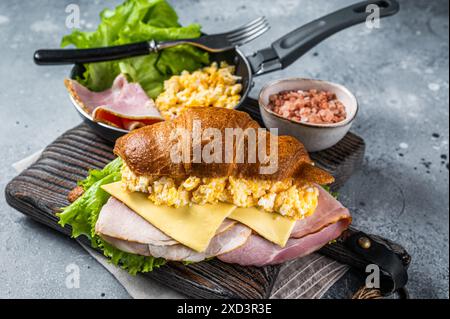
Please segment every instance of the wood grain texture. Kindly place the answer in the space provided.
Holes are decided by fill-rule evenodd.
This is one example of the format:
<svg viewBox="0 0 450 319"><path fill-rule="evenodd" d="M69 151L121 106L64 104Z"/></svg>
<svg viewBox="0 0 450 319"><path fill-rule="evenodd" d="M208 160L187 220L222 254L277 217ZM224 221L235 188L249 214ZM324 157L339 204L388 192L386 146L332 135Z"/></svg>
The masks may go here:
<svg viewBox="0 0 450 319"><path fill-rule="evenodd" d="M69 191L75 186L77 181L85 177L89 169L100 168L113 159L112 145L96 135L86 124L81 124L65 133L46 148L38 161L11 181L5 189L6 200L10 205L33 219L69 236L71 232L69 227L63 228L58 225L55 214L60 208L69 204L67 197ZM243 267L224 263L216 260L186 266L180 263L172 262L146 275L163 284L191 297L198 298L265 298L269 296L279 270L279 266L257 267ZM330 171L336 178L335 189L343 184L359 166L363 158L364 150L364 141L350 132L339 144L327 151L311 154L318 165ZM364 262L347 251L345 247L339 243L326 246L321 250L324 254L358 267L363 267ZM255 114L255 102L250 100L247 111L257 120L261 120L257 111ZM397 247L401 256L408 255L401 247Z"/></svg>

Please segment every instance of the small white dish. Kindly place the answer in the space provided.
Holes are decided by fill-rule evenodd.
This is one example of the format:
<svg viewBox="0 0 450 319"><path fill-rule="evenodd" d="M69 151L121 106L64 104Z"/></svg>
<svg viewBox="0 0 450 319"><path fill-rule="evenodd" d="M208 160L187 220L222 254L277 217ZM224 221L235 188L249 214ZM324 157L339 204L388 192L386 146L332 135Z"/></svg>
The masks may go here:
<svg viewBox="0 0 450 319"><path fill-rule="evenodd" d="M278 128L278 135L289 135L293 136L303 143L309 152L314 152L323 150L331 147L338 143L348 132L358 112L358 105L356 97L344 86L330 82L325 81L301 78L288 78L269 83L263 87L259 95L258 101L260 110L264 123L267 128ZM345 107L347 115L346 119L338 123L326 124L318 124L298 122L283 117L268 109L269 97L274 94L284 91L301 90L305 90L315 89L319 91L327 91L335 94Z"/></svg>

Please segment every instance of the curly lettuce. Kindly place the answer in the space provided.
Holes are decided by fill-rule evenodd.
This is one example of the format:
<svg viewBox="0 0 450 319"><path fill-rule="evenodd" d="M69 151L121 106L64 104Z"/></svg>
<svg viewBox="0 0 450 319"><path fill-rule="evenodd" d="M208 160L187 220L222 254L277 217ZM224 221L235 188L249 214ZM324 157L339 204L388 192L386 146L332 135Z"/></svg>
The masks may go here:
<svg viewBox="0 0 450 319"><path fill-rule="evenodd" d="M58 214L60 226L70 225L72 229L72 237L76 238L83 234L90 238L92 247L97 248L103 251L104 255L108 257L112 263L126 269L129 273L134 274L138 272L148 272L166 263L165 259L137 255L124 252L114 247L106 242L95 233L95 226L101 209L110 197L100 186L121 180L121 174L120 170L122 163L121 158L117 158L100 170L91 170L87 178L78 183L84 190L83 196L81 196L69 206L62 208L62 212Z"/></svg>
<svg viewBox="0 0 450 319"><path fill-rule="evenodd" d="M119 45L143 41L156 40L156 41L175 40L186 38L198 38L201 34L200 25L194 23L183 28L178 22L178 16L171 6L164 0L127 0L113 10L105 9L100 14L101 21L96 31L90 32L84 32L76 30L62 38L61 47L72 45L78 48L89 48ZM125 72L131 81L139 83L151 98L156 98L163 89L163 81L175 74L179 74L182 70L193 71L209 63L208 53L188 45L182 45L167 49L144 56L106 62L84 64L85 71L81 77L77 79L81 84L94 91L100 91L110 88L116 76Z"/></svg>

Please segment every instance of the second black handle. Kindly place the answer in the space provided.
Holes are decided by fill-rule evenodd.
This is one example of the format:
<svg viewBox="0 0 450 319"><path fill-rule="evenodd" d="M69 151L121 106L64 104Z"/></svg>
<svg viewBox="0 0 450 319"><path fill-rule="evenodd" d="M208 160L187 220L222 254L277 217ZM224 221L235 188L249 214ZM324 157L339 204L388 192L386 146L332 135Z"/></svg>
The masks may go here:
<svg viewBox="0 0 450 319"><path fill-rule="evenodd" d="M368 9L371 4L373 8L378 8L379 18L390 16L396 14L399 10L399 3L395 0L377 0L373 1L366 1L355 4L337 11L307 24L289 33L273 43L272 47L276 53L280 61L283 68L291 64L308 51L322 41L332 35L346 28L366 21L372 13Z"/></svg>

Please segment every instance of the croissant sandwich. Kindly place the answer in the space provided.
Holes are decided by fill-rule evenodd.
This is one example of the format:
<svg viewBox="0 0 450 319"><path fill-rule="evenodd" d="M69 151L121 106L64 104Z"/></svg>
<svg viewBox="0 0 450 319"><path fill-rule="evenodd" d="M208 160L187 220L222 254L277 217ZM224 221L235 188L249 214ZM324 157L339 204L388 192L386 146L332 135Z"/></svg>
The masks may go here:
<svg viewBox="0 0 450 319"><path fill-rule="evenodd" d="M303 145L293 137L276 135L262 128L246 113L228 109L208 108L191 108L173 120L158 123L135 130L117 140L113 151L118 157L101 171L93 171L72 193L72 199L78 198L59 215L61 225L70 224L75 236L87 234L95 246L102 248L107 256L132 272L147 271L168 261L196 262L215 257L225 262L243 265L261 266L280 263L309 254L335 239L347 228L351 221L350 212L322 187L335 181L330 174L314 165Z"/></svg>

